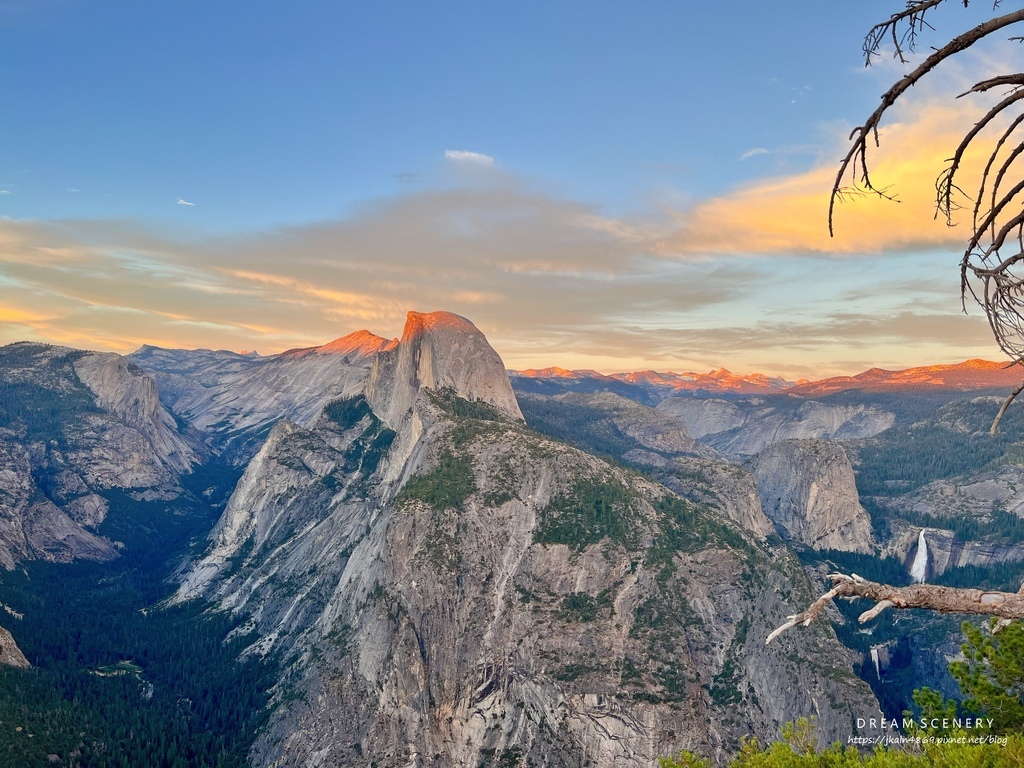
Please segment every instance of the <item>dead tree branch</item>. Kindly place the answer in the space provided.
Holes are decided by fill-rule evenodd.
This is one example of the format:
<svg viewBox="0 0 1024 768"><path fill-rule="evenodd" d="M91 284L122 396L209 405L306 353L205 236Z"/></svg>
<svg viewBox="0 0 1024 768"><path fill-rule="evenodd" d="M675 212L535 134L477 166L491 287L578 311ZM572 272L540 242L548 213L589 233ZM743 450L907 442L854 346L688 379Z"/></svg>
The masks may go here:
<svg viewBox="0 0 1024 768"><path fill-rule="evenodd" d="M808 626L835 597L874 599L876 605L859 616L859 622L864 623L876 617L886 608L903 609L920 608L949 613L962 613L994 616L1009 620L1024 619L1024 586L1021 592L1011 593L955 588L926 584L899 587L868 581L855 574L848 575L836 573L828 575L834 586L802 612L788 617L788 621L770 634L766 640L767 644L792 627L799 625Z"/></svg>

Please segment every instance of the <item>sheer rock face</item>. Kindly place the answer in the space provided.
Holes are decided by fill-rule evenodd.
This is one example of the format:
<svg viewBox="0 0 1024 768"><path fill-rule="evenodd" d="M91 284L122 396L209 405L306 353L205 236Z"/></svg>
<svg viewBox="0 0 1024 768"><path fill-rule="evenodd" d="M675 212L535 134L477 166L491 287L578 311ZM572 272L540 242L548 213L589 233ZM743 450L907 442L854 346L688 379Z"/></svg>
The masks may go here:
<svg viewBox="0 0 1024 768"><path fill-rule="evenodd" d="M409 311L402 337L397 347L379 354L374 362L367 389L367 398L371 406L384 422L393 428L398 428L409 413L421 389L425 388L437 391L450 389L468 401L481 401L491 405L508 418L523 421L522 416L502 361L481 332L466 318L447 312L418 313Z"/></svg>
<svg viewBox="0 0 1024 768"><path fill-rule="evenodd" d="M281 421L248 467L211 538L208 552L185 570L177 600L202 597L246 619L234 633L248 639L248 652L294 659L277 693L272 718L250 757L255 766L414 765L454 768L504 760L563 766L650 766L660 756L686 747L721 756L737 750L741 734L772 739L784 721L815 712L824 740L845 736L854 713L878 711L867 686L855 678L831 629L822 623L765 648L766 634L812 595L796 560L783 552L766 549L728 522L686 506L660 485L523 429L498 357L467 320L437 314L412 317L401 344L378 360L365 398L374 406L355 423L321 416L308 426ZM484 371L459 370L475 360ZM606 499L598 514L592 494Z"/></svg>
<svg viewBox="0 0 1024 768"><path fill-rule="evenodd" d="M366 331L359 331L319 347L295 350L268 357L224 351L197 350L191 351L144 347L129 357L154 374L165 404L193 427L209 436L213 445L236 464L243 465L254 456L276 422L282 417L308 427L329 401L355 396L364 390L371 366L377 355L394 347L397 342L380 337Z"/></svg>
<svg viewBox="0 0 1024 768"><path fill-rule="evenodd" d="M64 562L77 558L103 560L117 557L111 542L88 531L102 523L109 505L100 493L111 489L130 490L153 489L165 494L177 493L177 479L201 458L202 451L178 433L173 417L161 405L152 379L117 355L82 352L48 345L22 343L0 348L0 382L13 390L18 399L8 407L0 424L0 567L11 569L20 559L41 559Z"/></svg>
<svg viewBox="0 0 1024 768"><path fill-rule="evenodd" d="M658 404L657 408L683 420L694 438L729 455L750 456L779 441L794 439L854 439L871 437L891 426L895 420L895 414L870 406L860 405L834 405L781 397L732 401L683 397L670 397Z"/></svg>
<svg viewBox="0 0 1024 768"><path fill-rule="evenodd" d="M0 666L10 666L25 669L31 666L26 658L15 642L10 632L4 628L0 626Z"/></svg>
<svg viewBox="0 0 1024 768"><path fill-rule="evenodd" d="M843 448L835 443L818 440L792 440L773 444L752 459L748 465L756 479L763 509L785 538L801 542L816 549L831 549L868 553L874 550L870 518L859 502L852 465Z"/></svg>
<svg viewBox="0 0 1024 768"><path fill-rule="evenodd" d="M173 417L161 404L154 381L141 370L119 355L92 353L80 357L73 365L78 377L92 392L100 409L110 416L116 417L126 428L140 437L147 445L146 455L127 464L133 466L139 468L131 474L110 477L110 485L155 485L188 471L199 459L195 450L178 432ZM164 476L159 478L155 471L142 469L143 463L153 464L152 458L163 468ZM119 430L119 434L135 443L134 435L130 437L126 431Z"/></svg>
<svg viewBox="0 0 1024 768"><path fill-rule="evenodd" d="M117 556L111 542L88 531L50 500L43 497L33 477L29 451L23 446L0 440L0 567L11 571L20 560L33 559L66 562L76 558L95 560L108 560Z"/></svg>

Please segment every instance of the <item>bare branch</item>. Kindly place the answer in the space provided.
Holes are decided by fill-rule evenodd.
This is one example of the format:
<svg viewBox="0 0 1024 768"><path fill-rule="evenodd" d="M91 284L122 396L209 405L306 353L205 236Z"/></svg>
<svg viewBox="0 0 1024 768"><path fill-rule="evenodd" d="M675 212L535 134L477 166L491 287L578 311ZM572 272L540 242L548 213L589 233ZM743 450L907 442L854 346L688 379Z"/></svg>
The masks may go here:
<svg viewBox="0 0 1024 768"><path fill-rule="evenodd" d="M906 587L899 587L868 581L854 574L849 575L834 573L829 576L833 584L833 588L820 597L806 610L789 618L786 623L771 633L766 640L766 645L789 629L799 624L808 625L819 615L827 604L836 597L864 598L876 601L877 605L858 617L861 623L874 618L886 608L903 609L920 608L949 613L962 613L995 616L1005 619L1024 619L1024 594L954 588L927 584L918 584Z"/></svg>
<svg viewBox="0 0 1024 768"><path fill-rule="evenodd" d="M907 8L891 16L889 20L875 25L866 36L863 46L865 57L865 67L870 65L872 56L879 55L879 49L886 38L890 38L894 46L894 57L898 58L902 63L906 63L904 51L913 51L916 45L916 36L924 28L933 28L925 20L925 13L941 4L945 0L915 0L907 3ZM907 30L901 34L898 29L903 22L907 22Z"/></svg>
<svg viewBox="0 0 1024 768"><path fill-rule="evenodd" d="M867 157L869 136L878 145L878 129L884 114L903 94L943 61L969 48L980 40L1001 29L1024 20L1024 10L1018 10L989 20L958 36L934 52L912 71L898 81L882 95L879 107L870 115L865 123L852 131L850 137L854 144L842 161L834 183L829 206L828 220L830 234L834 236L834 208L840 192L844 187L844 179L856 169L852 183L878 195L879 189L871 182L868 170ZM911 19L921 25L924 12L938 5L942 0L926 0L911 5L901 14L897 14L882 26L886 27L905 19ZM871 32L865 44L866 51L876 51L880 41L868 48L871 38ZM921 27L917 26L912 33L908 44L913 44L913 37ZM898 56L902 49L897 41Z"/></svg>
<svg viewBox="0 0 1024 768"><path fill-rule="evenodd" d="M980 81L973 86L966 92L961 94L956 98L961 98L971 93L979 93L987 91L995 87L1008 85L1017 86L1024 85L1024 73L1018 73L1010 75L1002 75Z"/></svg>
<svg viewBox="0 0 1024 768"><path fill-rule="evenodd" d="M964 137L956 149L948 167L942 174L938 183L939 193L937 203L939 212L944 214L949 223L953 207L951 201L953 192L957 189L954 184L954 178L965 153L979 133L983 130L1008 107L1024 98L1024 90L1017 90L989 110L972 128Z"/></svg>

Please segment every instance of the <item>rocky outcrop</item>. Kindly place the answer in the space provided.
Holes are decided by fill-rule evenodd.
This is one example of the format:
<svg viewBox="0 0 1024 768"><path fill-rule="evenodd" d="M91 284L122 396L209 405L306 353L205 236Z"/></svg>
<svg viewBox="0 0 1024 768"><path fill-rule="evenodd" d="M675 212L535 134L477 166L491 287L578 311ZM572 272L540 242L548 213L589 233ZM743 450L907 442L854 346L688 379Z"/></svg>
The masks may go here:
<svg viewBox="0 0 1024 768"><path fill-rule="evenodd" d="M396 347L378 355L374 362L367 387L367 398L375 413L392 428L397 428L407 416L422 388L438 391L450 389L469 402L479 401L492 405L504 416L519 421L523 418L501 359L483 336L469 320L448 312L417 313L409 312L401 340Z"/></svg>
<svg viewBox="0 0 1024 768"><path fill-rule="evenodd" d="M669 488L683 496L705 505L737 523L746 530L761 539L775 533L775 528L763 511L756 481L753 475L747 469L719 461L695 457L676 457L663 466L664 472L658 474L658 479Z"/></svg>
<svg viewBox="0 0 1024 768"><path fill-rule="evenodd" d="M743 409L734 402L718 399L700 399L683 396L677 396L665 399L657 406L658 410L681 419L686 425L691 435L696 439L736 429L742 426L747 421Z"/></svg>
<svg viewBox="0 0 1024 768"><path fill-rule="evenodd" d="M780 724L800 713L819 712L819 726L829 739L845 731L853 709L873 711L871 696L846 668L844 654L825 625L795 637L793 648L765 648L763 638L809 591L795 565L783 576L765 553L703 514L673 523L662 510L665 491L574 449L528 435L510 422L473 423L470 443L422 398L416 404L431 449L405 494L379 496L379 485L345 475L341 464L349 434L292 427L276 432L259 456L265 467L242 482L215 540L226 567L211 577L205 560L183 586L251 619L250 652L299 655L292 684L253 757L255 765L302 765L321 757L340 764L404 764L426 753L440 766L476 765L490 755L520 755L539 763L643 766L683 746L721 755L736 749L741 734L775 735ZM586 487L621 494L623 529L591 533L559 518ZM475 489L461 502L426 501L439 478L463 461ZM665 535L679 536L684 549L662 562L650 543ZM747 562L757 573L747 582L736 581Z"/></svg>
<svg viewBox="0 0 1024 768"><path fill-rule="evenodd" d="M924 580L935 578L951 568L969 566L985 568L1024 560L1024 544L1014 543L1015 538L1007 538L1005 524L1014 522L1009 515L1024 516L1024 468L1015 464L1007 464L973 474L936 480L902 496L874 498L875 503L886 512L893 534L885 545L884 553L905 561L909 573L916 560ZM921 535L923 529L927 558L922 554Z"/></svg>
<svg viewBox="0 0 1024 768"><path fill-rule="evenodd" d="M792 440L773 444L752 459L747 465L756 479L763 510L774 523L784 538L800 542L816 549L830 549L868 553L874 549L870 518L859 502L853 469L850 461L841 445L820 440Z"/></svg>
<svg viewBox="0 0 1024 768"><path fill-rule="evenodd" d="M622 435L634 441L638 447L666 456L683 455L714 455L714 452L697 443L689 433L684 422L671 415L610 392L595 394L563 394L554 399L560 402L585 406L598 409L606 414L609 420Z"/></svg>
<svg viewBox="0 0 1024 768"><path fill-rule="evenodd" d="M1017 464L1009 464L964 477L945 478L933 481L906 495L886 501L886 505L895 511L929 515L941 519L963 516L984 518L995 511L1000 510L1024 517L1024 467Z"/></svg>
<svg viewBox="0 0 1024 768"><path fill-rule="evenodd" d="M657 405L658 409L682 419L695 438L729 455L752 456L775 442L794 439L859 439L873 436L892 426L895 420L893 413L868 405L832 405L785 396L738 400L702 399L687 397L669 397Z"/></svg>
<svg viewBox="0 0 1024 768"><path fill-rule="evenodd" d="M17 668L26 669L31 666L25 656L17 645L9 631L0 626L0 666L9 666Z"/></svg>

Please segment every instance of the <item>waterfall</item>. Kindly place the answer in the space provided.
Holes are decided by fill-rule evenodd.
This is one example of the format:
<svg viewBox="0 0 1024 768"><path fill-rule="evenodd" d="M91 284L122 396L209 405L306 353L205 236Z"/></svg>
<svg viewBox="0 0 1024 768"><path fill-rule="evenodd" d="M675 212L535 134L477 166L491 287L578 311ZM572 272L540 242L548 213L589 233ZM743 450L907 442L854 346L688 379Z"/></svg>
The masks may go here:
<svg viewBox="0 0 1024 768"><path fill-rule="evenodd" d="M928 552L925 534L925 529L922 529L919 534L917 551L913 562L910 569L910 575L914 583L924 583L927 575L928 561Z"/></svg>
<svg viewBox="0 0 1024 768"><path fill-rule="evenodd" d="M873 662L876 673L876 678L880 679L880 670L879 651L877 647L872 647L870 651L870 655Z"/></svg>

